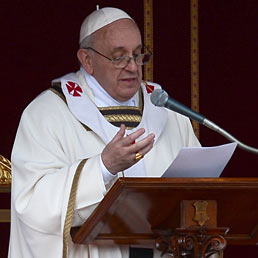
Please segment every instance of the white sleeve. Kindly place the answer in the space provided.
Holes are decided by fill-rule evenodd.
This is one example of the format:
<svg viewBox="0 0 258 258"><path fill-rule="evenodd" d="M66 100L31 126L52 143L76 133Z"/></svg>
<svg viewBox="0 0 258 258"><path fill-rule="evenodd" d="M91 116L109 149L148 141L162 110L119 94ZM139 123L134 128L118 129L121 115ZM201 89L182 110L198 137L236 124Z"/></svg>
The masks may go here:
<svg viewBox="0 0 258 258"><path fill-rule="evenodd" d="M32 230L48 234L60 235L62 232L71 188L75 173L79 164L83 159L87 159L87 161L82 169L81 176L79 180L75 206L75 210L84 209L87 213L87 217L92 211L92 207L97 205L103 198L106 192L106 188L104 183L99 160L99 154L87 154L81 150L80 141L83 135L76 135L75 129L76 123L71 123L72 115L60 116L60 111L48 108L50 99L45 99L44 105L33 105L23 113L17 133L12 154L12 199L14 210L21 222ZM72 140L77 137L78 141Z"/></svg>
<svg viewBox="0 0 258 258"><path fill-rule="evenodd" d="M109 183L110 181L116 177L116 175L115 175L108 171L108 170L105 166L102 160L101 155L99 157L101 169L105 185Z"/></svg>

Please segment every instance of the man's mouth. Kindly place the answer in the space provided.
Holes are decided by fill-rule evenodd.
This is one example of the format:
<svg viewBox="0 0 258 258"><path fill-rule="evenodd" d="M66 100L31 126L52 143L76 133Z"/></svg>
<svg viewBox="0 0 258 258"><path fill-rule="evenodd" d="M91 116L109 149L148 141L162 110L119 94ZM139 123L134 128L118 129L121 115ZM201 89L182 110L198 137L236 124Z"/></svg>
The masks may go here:
<svg viewBox="0 0 258 258"><path fill-rule="evenodd" d="M134 77L132 78L125 78L121 79L122 81L131 82L135 81L137 79Z"/></svg>

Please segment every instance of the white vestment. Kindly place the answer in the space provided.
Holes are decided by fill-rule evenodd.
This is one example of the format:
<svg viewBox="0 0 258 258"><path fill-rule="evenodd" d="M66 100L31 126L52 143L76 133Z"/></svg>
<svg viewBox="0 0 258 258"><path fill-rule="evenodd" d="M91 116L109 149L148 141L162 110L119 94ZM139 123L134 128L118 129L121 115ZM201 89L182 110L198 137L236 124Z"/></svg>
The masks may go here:
<svg viewBox="0 0 258 258"><path fill-rule="evenodd" d="M23 112L12 152L12 196L11 233L9 251L9 258L62 258L64 221L73 178L78 165L83 159L87 159L80 176L75 205L73 225L81 225L92 212L96 206L103 198L110 187L104 184L99 157L106 144L112 139L119 129L107 121L101 114L94 103L94 98L80 71L75 74L70 74L61 79L63 89L67 104L52 91L48 90L39 95ZM194 134L189 119L172 111L156 107L150 102L150 96L143 83L141 87L143 93L144 103L143 115L140 124L133 131L139 128L145 128L146 132L140 139L151 133L156 134L154 148L139 162L131 170L144 169L147 177L160 177L174 159L183 146L200 146ZM128 246L115 246L76 245L70 242L69 253L69 258L128 258ZM79 84L83 92L81 96L74 97L64 88L68 80ZM86 130L82 124L86 124L92 131ZM159 85L151 84L155 87Z"/></svg>

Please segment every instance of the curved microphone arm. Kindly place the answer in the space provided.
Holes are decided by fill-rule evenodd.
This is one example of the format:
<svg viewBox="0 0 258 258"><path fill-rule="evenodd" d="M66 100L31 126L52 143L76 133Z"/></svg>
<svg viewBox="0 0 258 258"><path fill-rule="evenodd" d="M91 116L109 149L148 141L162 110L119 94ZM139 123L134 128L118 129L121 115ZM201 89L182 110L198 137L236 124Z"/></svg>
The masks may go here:
<svg viewBox="0 0 258 258"><path fill-rule="evenodd" d="M238 147L245 150L253 153L258 154L258 149L255 148L247 145L238 140L226 131L211 121L205 118L202 123L205 126L217 132L222 135L226 138L232 142L236 142L238 145Z"/></svg>
<svg viewBox="0 0 258 258"><path fill-rule="evenodd" d="M240 148L258 155L258 149L249 146L241 142L234 137L226 131L211 121L209 120L199 113L191 109L183 104L172 98L168 96L168 94L162 89L157 89L152 92L151 97L151 101L155 106L164 107L179 113L188 117L193 120L197 121L198 123L202 124L211 129L219 133L232 142L236 142Z"/></svg>

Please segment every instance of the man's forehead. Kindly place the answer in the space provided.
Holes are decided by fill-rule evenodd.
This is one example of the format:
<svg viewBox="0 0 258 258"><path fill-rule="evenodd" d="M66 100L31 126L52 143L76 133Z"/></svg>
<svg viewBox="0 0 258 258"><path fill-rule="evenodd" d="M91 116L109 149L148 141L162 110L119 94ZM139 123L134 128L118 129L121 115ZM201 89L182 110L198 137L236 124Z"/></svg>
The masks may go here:
<svg viewBox="0 0 258 258"><path fill-rule="evenodd" d="M102 38L107 39L112 39L116 40L118 38L126 37L127 40L130 37L134 37L141 38L140 32L136 24L132 21L128 19L120 19L106 26L99 30L100 34L102 34Z"/></svg>
<svg viewBox="0 0 258 258"><path fill-rule="evenodd" d="M112 49L112 53L123 51L124 51L128 50L125 48L127 47L121 46L117 47L113 47ZM142 44L140 44L136 46L133 50L141 50L142 48Z"/></svg>
<svg viewBox="0 0 258 258"><path fill-rule="evenodd" d="M104 34L111 33L118 33L119 30L131 29L135 30L134 29L138 32L138 28L134 21L133 21L129 19L123 18L124 19L120 19L109 24L100 29L99 32Z"/></svg>

